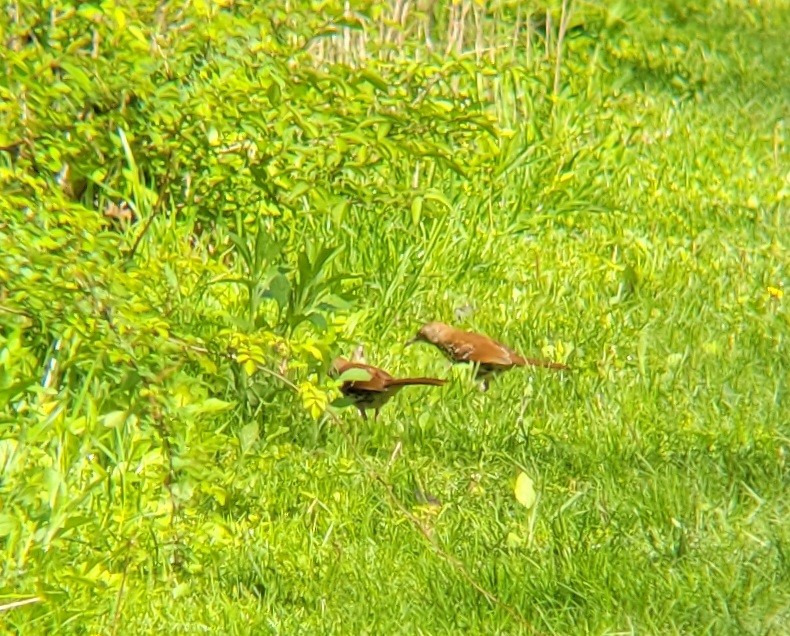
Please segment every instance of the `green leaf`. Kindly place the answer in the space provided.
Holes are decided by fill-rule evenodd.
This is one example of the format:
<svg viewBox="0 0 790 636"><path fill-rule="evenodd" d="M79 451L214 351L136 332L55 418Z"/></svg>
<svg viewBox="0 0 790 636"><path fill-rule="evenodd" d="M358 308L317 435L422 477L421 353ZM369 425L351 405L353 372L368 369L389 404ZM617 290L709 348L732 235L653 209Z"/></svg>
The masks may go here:
<svg viewBox="0 0 790 636"><path fill-rule="evenodd" d="M22 453L17 453L19 443L13 439L0 439L0 468L10 474L15 468L17 462L23 457Z"/></svg>
<svg viewBox="0 0 790 636"><path fill-rule="evenodd" d="M215 413L226 411L231 409L235 406L233 402L228 402L215 398L209 398L198 404L191 404L184 409L192 415Z"/></svg>
<svg viewBox="0 0 790 636"><path fill-rule="evenodd" d="M359 381L366 382L372 380L372 374L364 369L354 368L350 368L343 373L336 379L340 382L354 382Z"/></svg>
<svg viewBox="0 0 790 636"><path fill-rule="evenodd" d="M268 435L265 440L267 444L279 437L289 432L290 428L285 426L279 426L276 430Z"/></svg>
<svg viewBox="0 0 790 636"><path fill-rule="evenodd" d="M514 491L517 501L526 508L531 508L535 503L537 496L534 487L533 481L526 473L522 472L518 476L515 485Z"/></svg>
<svg viewBox="0 0 790 636"><path fill-rule="evenodd" d="M125 410L116 410L108 413L102 416L101 421L104 427L116 429L122 426L125 422L128 416L128 412Z"/></svg>
<svg viewBox="0 0 790 636"><path fill-rule="evenodd" d="M257 422L251 422L242 427L238 435L242 452L246 454L259 439L259 426Z"/></svg>
<svg viewBox="0 0 790 636"><path fill-rule="evenodd" d="M268 233L261 220L259 219L255 240L255 274L260 274L264 269L266 263L277 254L273 249L273 242L270 238Z"/></svg>
<svg viewBox="0 0 790 636"><path fill-rule="evenodd" d="M344 219L345 216L350 206L349 202L345 199L341 199L334 204L331 209L331 215L332 219L335 224L340 225Z"/></svg>
<svg viewBox="0 0 790 636"><path fill-rule="evenodd" d="M207 139L210 146L215 146L219 144L219 134L215 126L211 126L207 132Z"/></svg>
<svg viewBox="0 0 790 636"><path fill-rule="evenodd" d="M510 549L515 549L521 547L524 543L524 539L517 533L513 532L509 532L506 538L506 546Z"/></svg>
<svg viewBox="0 0 790 636"><path fill-rule="evenodd" d="M20 521L16 516L5 513L0 513L0 537L8 537L19 531L20 527Z"/></svg>
<svg viewBox="0 0 790 636"><path fill-rule="evenodd" d="M338 310L343 311L347 311L351 309L353 305L352 302L336 294L328 294L322 298L318 306L321 310L331 311ZM339 276L331 278L327 283L332 283L338 280L345 280L359 277L357 276Z"/></svg>
<svg viewBox="0 0 790 636"><path fill-rule="evenodd" d="M356 403L353 397L344 396L336 399L331 402L330 406L334 408L345 408Z"/></svg>
<svg viewBox="0 0 790 636"><path fill-rule="evenodd" d="M86 93L90 94L94 88L94 84L88 75L80 68L72 64L63 61L60 66L68 73L71 80L83 89Z"/></svg>
<svg viewBox="0 0 790 636"><path fill-rule="evenodd" d="M381 142L388 136L392 126L391 122L385 121L378 124L376 131L377 140Z"/></svg>
<svg viewBox="0 0 790 636"><path fill-rule="evenodd" d="M243 367L248 376L252 376L257 370L257 365L254 360L248 359L243 363Z"/></svg>
<svg viewBox="0 0 790 636"><path fill-rule="evenodd" d="M313 271L317 273L321 270L343 251L341 247L323 247L320 251L315 260L313 266Z"/></svg>
<svg viewBox="0 0 790 636"><path fill-rule="evenodd" d="M7 403L11 402L14 398L36 382L36 378L32 378L24 380L15 383L10 386L4 387L0 390L0 408L4 408Z"/></svg>
<svg viewBox="0 0 790 636"><path fill-rule="evenodd" d="M312 270L308 256L306 252L302 250L297 257L298 279L298 286L300 294L303 291L312 277Z"/></svg>
<svg viewBox="0 0 790 636"><path fill-rule="evenodd" d="M228 238L233 242L240 254L250 274L254 271L254 263L252 255L245 241L238 235L232 232L228 234Z"/></svg>
<svg viewBox="0 0 790 636"><path fill-rule="evenodd" d="M322 333L326 332L328 325L327 321L323 314L313 312L308 317L308 321L316 327Z"/></svg>
<svg viewBox="0 0 790 636"><path fill-rule="evenodd" d="M422 196L418 196L413 199L411 207L411 213L412 221L413 225L418 226L420 222L423 205L424 200Z"/></svg>
<svg viewBox="0 0 790 636"><path fill-rule="evenodd" d="M99 9L87 3L83 3L78 6L77 15L89 21L99 23L104 16L103 12Z"/></svg>
<svg viewBox="0 0 790 636"><path fill-rule="evenodd" d="M449 211L453 210L452 209L452 204L442 193L437 190L433 189L429 189L424 193L424 197L426 200L430 200L438 202L445 206Z"/></svg>
<svg viewBox="0 0 790 636"><path fill-rule="evenodd" d="M281 101L281 90L278 84L273 81L269 87L266 92L268 98L270 102L273 106L278 106Z"/></svg>
<svg viewBox="0 0 790 636"><path fill-rule="evenodd" d="M117 129L118 136L120 141L130 170L135 174L137 170L137 166L133 152L129 143L125 132L123 128L119 127Z"/></svg>
<svg viewBox="0 0 790 636"><path fill-rule="evenodd" d="M276 301L281 311L287 307L290 299L291 285L286 276L282 274L276 274L269 283L268 295Z"/></svg>
<svg viewBox="0 0 790 636"><path fill-rule="evenodd" d="M370 70L364 70L360 73L360 77L370 83L381 91L386 93L389 89L389 85L381 76L374 72Z"/></svg>

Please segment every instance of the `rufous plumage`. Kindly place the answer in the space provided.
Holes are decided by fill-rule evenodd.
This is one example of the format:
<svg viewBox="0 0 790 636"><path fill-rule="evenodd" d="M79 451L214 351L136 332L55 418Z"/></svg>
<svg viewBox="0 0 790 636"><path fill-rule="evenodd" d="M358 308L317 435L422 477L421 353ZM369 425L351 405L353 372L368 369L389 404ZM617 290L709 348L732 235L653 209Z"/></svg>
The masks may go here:
<svg viewBox="0 0 790 636"><path fill-rule="evenodd" d="M362 362L353 362L339 356L333 362L330 371L331 376L338 377L350 369L356 369L366 372L370 377L365 380L344 381L339 389L343 395L352 399L364 419L367 419L366 410L374 409L374 419L378 417L379 409L404 387L415 385L440 386L446 383L445 380L429 377L395 378L382 369Z"/></svg>
<svg viewBox="0 0 790 636"><path fill-rule="evenodd" d="M534 366L558 370L567 370L568 366L561 363L545 360L525 358L505 345L483 334L462 330L440 322L428 322L421 327L414 338L407 343L426 342L438 348L451 362L472 364L477 367L476 378L482 380L484 389L488 389L488 379L494 375L518 366Z"/></svg>

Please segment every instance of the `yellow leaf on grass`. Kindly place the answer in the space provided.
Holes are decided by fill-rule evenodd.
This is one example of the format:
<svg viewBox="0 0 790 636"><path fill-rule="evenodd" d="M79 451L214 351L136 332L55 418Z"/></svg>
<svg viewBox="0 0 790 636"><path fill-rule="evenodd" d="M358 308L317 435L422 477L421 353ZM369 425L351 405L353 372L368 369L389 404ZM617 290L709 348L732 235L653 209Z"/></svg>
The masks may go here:
<svg viewBox="0 0 790 636"><path fill-rule="evenodd" d="M531 508L534 504L536 500L536 494L533 481L526 473L522 472L518 475L515 485L514 491L516 499L519 503L527 508Z"/></svg>
<svg viewBox="0 0 790 636"><path fill-rule="evenodd" d="M118 428L122 426L128 417L128 412L124 410L116 410L103 415L101 419L104 426L108 428Z"/></svg>

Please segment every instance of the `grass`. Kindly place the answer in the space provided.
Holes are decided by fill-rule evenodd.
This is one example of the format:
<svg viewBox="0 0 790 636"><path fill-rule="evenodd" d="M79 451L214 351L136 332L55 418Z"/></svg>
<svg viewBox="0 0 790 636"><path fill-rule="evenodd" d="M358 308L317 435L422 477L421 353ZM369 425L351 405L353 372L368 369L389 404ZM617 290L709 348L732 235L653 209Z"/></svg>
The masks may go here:
<svg viewBox="0 0 790 636"><path fill-rule="evenodd" d="M99 547L94 560L81 562L82 576L45 570L45 559L30 566L38 582L59 581L42 592L47 602L4 612L8 628L23 633L147 632L300 633L781 634L790 626L790 552L788 385L787 239L788 162L787 141L788 65L777 35L790 26L779 2L745 10L722 3L699 3L697 13L670 2L632 19L619 47L577 69L569 54L565 92L534 105L535 120L514 121L513 149L530 149L521 163L503 161L501 177L480 180L492 190L469 189L460 178L439 184L450 205L430 208L416 224L405 211L353 208L342 226L312 218L292 219L294 233L343 247L334 267L361 276L355 309L339 323L343 352L363 342L368 360L395 374L436 374L454 379L445 388L407 388L384 408L378 423L362 423L352 409L313 421L301 408L274 401L263 410L260 441L244 447L245 416L223 414L191 425L179 439L186 457L192 448L210 449L192 460L222 467L215 482L183 480L185 524L161 514L163 503L134 492L146 465L108 475L137 512L124 520L127 536L145 542L153 552L123 552L130 544L118 537L111 558ZM516 370L500 377L485 394L428 346L402 347L421 321L441 319L489 333L525 354L566 359L573 371ZM527 510L514 499L513 484L520 470L534 478L539 499ZM20 595L26 573L12 574L6 554L5 590ZM164 220L153 223L149 241L164 241L169 231ZM503 91L492 108L518 108ZM441 506L425 504L422 492L437 498Z"/></svg>

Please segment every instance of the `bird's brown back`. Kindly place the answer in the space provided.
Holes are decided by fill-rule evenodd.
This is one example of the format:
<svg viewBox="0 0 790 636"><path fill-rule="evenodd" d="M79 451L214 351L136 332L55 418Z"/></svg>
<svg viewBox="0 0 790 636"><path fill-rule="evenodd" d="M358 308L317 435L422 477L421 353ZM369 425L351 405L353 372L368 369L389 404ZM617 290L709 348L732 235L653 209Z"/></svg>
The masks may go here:
<svg viewBox="0 0 790 636"><path fill-rule="evenodd" d="M466 362L479 365L482 373L487 373L505 370L517 366L530 365L553 369L568 369L567 365L556 362L525 358L505 345L483 334L462 330L440 322L431 322L422 326L415 340L422 340L437 346L452 362Z"/></svg>
<svg viewBox="0 0 790 636"><path fill-rule="evenodd" d="M485 335L458 329L449 325L441 325L438 331L438 339L434 344L438 345L450 359L456 362L467 362L502 367L523 366L528 362L515 351Z"/></svg>

